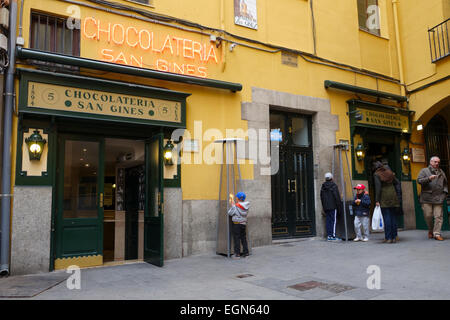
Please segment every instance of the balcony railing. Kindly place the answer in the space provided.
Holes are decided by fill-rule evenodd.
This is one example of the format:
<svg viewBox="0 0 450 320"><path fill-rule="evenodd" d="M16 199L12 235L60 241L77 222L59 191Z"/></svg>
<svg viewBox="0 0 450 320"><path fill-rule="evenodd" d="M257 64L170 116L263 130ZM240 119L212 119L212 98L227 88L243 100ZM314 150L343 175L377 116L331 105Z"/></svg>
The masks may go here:
<svg viewBox="0 0 450 320"><path fill-rule="evenodd" d="M449 19L428 30L429 40L430 45L431 59L433 63L445 58L450 55L449 29L450 19Z"/></svg>

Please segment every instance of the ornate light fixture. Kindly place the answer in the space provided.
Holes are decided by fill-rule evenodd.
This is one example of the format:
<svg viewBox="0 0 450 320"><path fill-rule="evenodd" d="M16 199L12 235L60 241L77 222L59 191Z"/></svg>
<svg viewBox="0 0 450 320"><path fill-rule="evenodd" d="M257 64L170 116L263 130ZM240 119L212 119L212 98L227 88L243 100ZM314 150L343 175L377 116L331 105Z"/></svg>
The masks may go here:
<svg viewBox="0 0 450 320"><path fill-rule="evenodd" d="M163 151L164 161L165 165L173 165L173 152L174 146L170 139L168 141L164 147Z"/></svg>
<svg viewBox="0 0 450 320"><path fill-rule="evenodd" d="M364 158L364 148L362 144L360 143L359 142L356 148L356 156L358 161L362 161Z"/></svg>
<svg viewBox="0 0 450 320"><path fill-rule="evenodd" d="M42 137L39 132L40 131L36 129L29 137L25 139L25 143L26 143L28 147L29 155L30 160L35 160L39 161L43 152L44 146L46 142L46 140L42 138Z"/></svg>
<svg viewBox="0 0 450 320"><path fill-rule="evenodd" d="M410 161L410 153L408 147L405 147L402 153L402 159L405 165L409 163Z"/></svg>

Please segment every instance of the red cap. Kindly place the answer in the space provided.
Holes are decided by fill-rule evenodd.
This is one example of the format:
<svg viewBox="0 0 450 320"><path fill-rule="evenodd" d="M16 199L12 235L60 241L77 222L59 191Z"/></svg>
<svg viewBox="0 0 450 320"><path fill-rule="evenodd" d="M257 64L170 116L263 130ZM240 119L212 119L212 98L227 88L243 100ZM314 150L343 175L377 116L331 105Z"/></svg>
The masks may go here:
<svg viewBox="0 0 450 320"><path fill-rule="evenodd" d="M366 188L363 184L359 184L355 187L354 188L354 189L363 190Z"/></svg>

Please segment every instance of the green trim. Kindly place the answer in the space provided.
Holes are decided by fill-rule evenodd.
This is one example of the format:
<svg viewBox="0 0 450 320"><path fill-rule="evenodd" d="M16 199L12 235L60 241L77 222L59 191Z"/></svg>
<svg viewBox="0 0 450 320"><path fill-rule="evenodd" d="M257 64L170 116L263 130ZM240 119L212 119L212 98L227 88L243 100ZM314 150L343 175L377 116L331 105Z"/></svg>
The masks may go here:
<svg viewBox="0 0 450 320"><path fill-rule="evenodd" d="M348 112L350 124L351 132L353 135L354 127L363 127L376 129L397 132L404 134L411 134L412 122L410 115L414 113L414 111L407 110L390 106L374 103L358 100L353 99L347 101L349 108L349 112ZM371 125L359 123L355 118L354 114L357 107L375 111L388 113L395 114L400 114L408 117L409 121L408 125L409 125L408 132L404 132L400 129L393 128L381 126Z"/></svg>
<svg viewBox="0 0 450 320"><path fill-rule="evenodd" d="M32 49L17 47L17 58L24 59L31 59L67 65L71 65L86 68L131 75L168 81L172 81L203 86L229 90L233 92L240 91L242 90L242 84L223 81L189 76L172 73L164 72L148 69L111 63L102 61L66 55L53 53Z"/></svg>
<svg viewBox="0 0 450 320"><path fill-rule="evenodd" d="M105 145L103 137L88 136L75 134L61 134L58 138L58 142L59 146L58 151L58 170L55 188L56 190L56 205L54 213L55 215L55 242L54 254L51 259L65 258L81 256L98 255L103 255L103 231L104 209L99 206L99 197L100 193L104 193L104 161ZM97 197L97 218L64 218L64 182L65 140L87 141L98 142L98 160L96 197ZM70 240L71 244L86 241L88 239L79 238L80 232L87 230L93 227L97 229L95 244L89 245L93 250L89 252L72 252L64 254L64 248ZM77 229L78 237L70 239L65 238L64 233L74 227ZM64 237L66 241L62 241Z"/></svg>
<svg viewBox="0 0 450 320"><path fill-rule="evenodd" d="M325 89L333 88L335 89L352 92L354 93L358 93L385 99L394 100L398 102L405 102L409 99L405 96L403 96L371 89L356 86L338 82L329 80L325 80L324 85Z"/></svg>
<svg viewBox="0 0 450 320"><path fill-rule="evenodd" d="M393 156L395 160L395 167L392 168L399 180L404 181L411 181L411 167L409 164L409 171L408 175L403 174L400 143L402 139L402 134L389 132L379 128L376 128L378 132L375 135L371 128L361 126L353 129L351 133L351 154L352 176L354 180L368 180L368 174L366 169L371 167L371 163L368 163L367 152L369 144L374 143L394 145ZM356 171L355 149L354 135L359 135L362 137L364 149L366 152L364 160L364 170L361 174Z"/></svg>
<svg viewBox="0 0 450 320"><path fill-rule="evenodd" d="M20 78L19 112L37 115L45 115L67 117L78 119L109 121L116 123L138 124L156 126L160 126L176 128L186 128L186 99L190 94L151 87L133 85L126 83L114 81L100 80L101 79L65 75L56 73L30 71L26 69L20 69L21 80ZM119 94L135 95L150 98L174 101L180 103L181 107L181 123L164 121L139 119L124 117L93 114L85 114L81 112L77 112L54 110L28 107L27 103L28 95L28 81L57 85L65 85L82 89L92 90L94 88L96 90Z"/></svg>

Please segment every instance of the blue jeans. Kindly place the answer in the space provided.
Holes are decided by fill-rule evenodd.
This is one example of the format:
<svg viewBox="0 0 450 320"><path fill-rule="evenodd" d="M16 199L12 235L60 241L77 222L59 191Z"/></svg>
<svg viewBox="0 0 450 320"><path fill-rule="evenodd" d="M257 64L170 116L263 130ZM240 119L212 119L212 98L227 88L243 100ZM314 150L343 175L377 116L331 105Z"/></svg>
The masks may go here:
<svg viewBox="0 0 450 320"><path fill-rule="evenodd" d="M336 237L336 226L337 214L337 210L327 210L325 211L326 215L326 224L327 236L330 237Z"/></svg>
<svg viewBox="0 0 450 320"><path fill-rule="evenodd" d="M392 240L396 239L397 235L397 218L395 212L396 212L396 208L392 207L387 207L385 208L381 208L384 223L385 237L386 240Z"/></svg>

